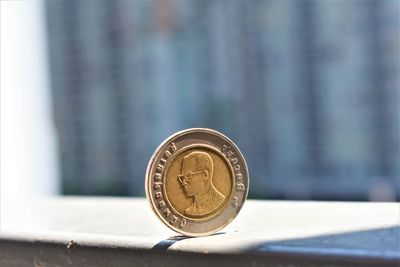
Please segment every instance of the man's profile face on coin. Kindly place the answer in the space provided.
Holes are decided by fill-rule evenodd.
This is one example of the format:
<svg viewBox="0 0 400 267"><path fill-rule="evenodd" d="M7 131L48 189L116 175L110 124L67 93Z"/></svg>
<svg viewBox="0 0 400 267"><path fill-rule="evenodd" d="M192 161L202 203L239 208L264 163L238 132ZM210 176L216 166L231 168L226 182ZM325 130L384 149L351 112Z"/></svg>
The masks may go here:
<svg viewBox="0 0 400 267"><path fill-rule="evenodd" d="M189 159L184 159L182 163L182 170L179 179L183 187L185 193L187 197L195 196L206 193L208 186L209 188L210 181L209 170L206 169L198 171L196 167L197 161L196 157L193 157Z"/></svg>
<svg viewBox="0 0 400 267"><path fill-rule="evenodd" d="M214 166L212 158L206 152L193 152L183 158L181 166L181 174L177 177L180 183L186 196L193 198L193 202L191 206L185 210L185 214L190 215L204 215L216 209L223 201L225 197L216 189L212 182L214 170Z"/></svg>

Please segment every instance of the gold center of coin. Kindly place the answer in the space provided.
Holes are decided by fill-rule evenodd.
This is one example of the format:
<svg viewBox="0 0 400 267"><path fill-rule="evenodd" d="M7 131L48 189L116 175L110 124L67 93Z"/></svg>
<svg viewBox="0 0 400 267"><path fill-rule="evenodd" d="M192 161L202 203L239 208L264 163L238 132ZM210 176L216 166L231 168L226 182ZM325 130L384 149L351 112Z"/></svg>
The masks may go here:
<svg viewBox="0 0 400 267"><path fill-rule="evenodd" d="M204 146L198 146L187 148L178 152L165 173L164 181L165 185L165 194L173 209L182 216L191 219L208 219L215 216L223 210L232 193L233 176L233 172L228 162L218 150Z"/></svg>

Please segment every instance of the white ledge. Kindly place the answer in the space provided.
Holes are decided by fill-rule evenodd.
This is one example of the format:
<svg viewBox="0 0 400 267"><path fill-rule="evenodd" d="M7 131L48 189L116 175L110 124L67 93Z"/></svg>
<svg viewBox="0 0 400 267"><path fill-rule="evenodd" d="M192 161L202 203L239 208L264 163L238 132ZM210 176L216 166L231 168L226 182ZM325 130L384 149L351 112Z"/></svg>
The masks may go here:
<svg viewBox="0 0 400 267"><path fill-rule="evenodd" d="M198 238L185 238L170 230L160 222L152 212L145 199L137 198L109 198L60 197L51 199L11 203L2 203L1 217L0 262L7 266L32 266L32 262L36 264L60 265L71 264L82 266L128 266L136 261L152 266L160 265L213 264L229 263L232 267L244 264L253 264L289 266L294 263L299 266L326 265L334 266L375 264L393 266L400 261L400 203L320 202L276 201L266 201L248 200L237 218L229 225L218 233L211 236Z"/></svg>

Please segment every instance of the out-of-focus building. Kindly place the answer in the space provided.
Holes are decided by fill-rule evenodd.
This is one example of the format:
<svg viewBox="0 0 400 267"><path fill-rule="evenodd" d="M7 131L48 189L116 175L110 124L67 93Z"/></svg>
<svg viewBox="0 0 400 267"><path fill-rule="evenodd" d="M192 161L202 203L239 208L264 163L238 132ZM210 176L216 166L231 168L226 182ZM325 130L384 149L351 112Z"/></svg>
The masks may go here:
<svg viewBox="0 0 400 267"><path fill-rule="evenodd" d="M46 1L54 110L59 139L64 194L102 194L143 195L146 164L157 145L175 131L191 127L210 127L225 133L239 145L247 159L251 176L250 197L317 199L355 199L392 200L400 195L400 68L400 3L396 1L74 1Z"/></svg>

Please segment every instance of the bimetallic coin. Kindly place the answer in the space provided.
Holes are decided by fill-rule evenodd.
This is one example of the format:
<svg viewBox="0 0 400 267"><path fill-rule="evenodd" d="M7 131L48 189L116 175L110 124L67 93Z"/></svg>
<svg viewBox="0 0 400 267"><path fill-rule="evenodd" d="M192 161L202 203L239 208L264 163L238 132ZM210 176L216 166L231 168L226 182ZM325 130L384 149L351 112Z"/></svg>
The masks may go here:
<svg viewBox="0 0 400 267"><path fill-rule="evenodd" d="M209 235L223 228L235 218L243 205L247 196L249 185L249 178L247 166L244 158L237 146L228 138L219 132L210 129L200 128L194 128L177 132L165 140L157 149L151 158L147 167L145 184L147 197L155 214L171 229L187 236L200 236Z"/></svg>

